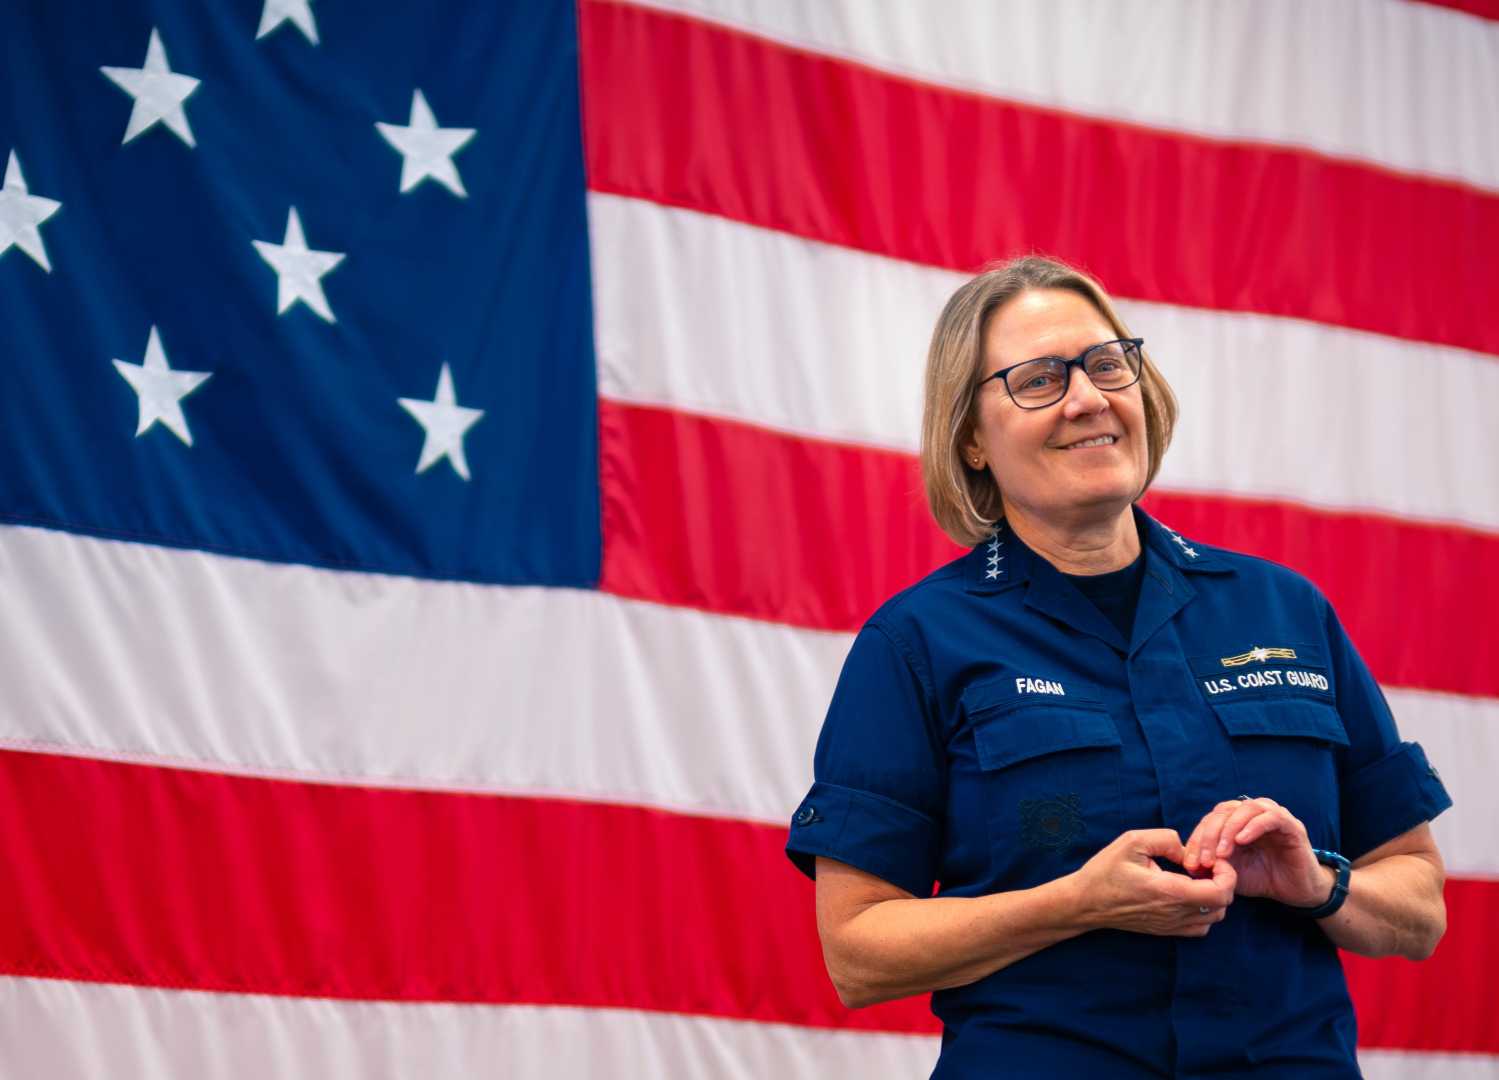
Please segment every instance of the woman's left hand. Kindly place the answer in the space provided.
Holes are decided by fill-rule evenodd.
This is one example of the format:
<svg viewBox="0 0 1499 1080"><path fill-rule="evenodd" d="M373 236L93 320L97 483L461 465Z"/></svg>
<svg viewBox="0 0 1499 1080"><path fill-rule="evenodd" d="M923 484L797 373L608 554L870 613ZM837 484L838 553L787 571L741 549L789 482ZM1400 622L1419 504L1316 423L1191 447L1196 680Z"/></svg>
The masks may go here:
<svg viewBox="0 0 1499 1080"><path fill-rule="evenodd" d="M1316 861L1304 824L1281 805L1267 797L1218 803L1199 823L1186 843L1185 868L1194 875L1209 871L1216 861L1227 859L1237 872L1236 895L1266 897L1295 907L1315 907L1327 900L1331 887L1328 870Z"/></svg>

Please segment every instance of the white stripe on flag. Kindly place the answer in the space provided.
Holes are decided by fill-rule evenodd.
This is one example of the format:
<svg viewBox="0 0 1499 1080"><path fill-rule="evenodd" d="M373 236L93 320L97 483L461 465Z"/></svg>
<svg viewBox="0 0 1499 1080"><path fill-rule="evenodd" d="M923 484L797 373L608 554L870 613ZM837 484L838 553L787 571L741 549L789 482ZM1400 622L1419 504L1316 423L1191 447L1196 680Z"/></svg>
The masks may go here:
<svg viewBox="0 0 1499 1080"><path fill-rule="evenodd" d="M64 1080L109 1080L120 1075L255 1080L271 1075L284 1080L398 1080L418 1073L430 1080L470 1077L503 1060L510 1075L570 1078L696 1077L810 1080L857 1075L867 1080L905 1080L926 1075L936 1060L936 1037L834 1031L663 1013L588 1008L385 1003L202 992L0 976L0 1046L6 1047L8 1075ZM1499 1080L1499 1057L1362 1049L1358 1058L1367 1080Z"/></svg>
<svg viewBox="0 0 1499 1080"><path fill-rule="evenodd" d="M652 203L592 192L589 197L601 390L614 399L722 416L798 434L915 452L918 445L925 353L935 318L963 276ZM1499 361L1487 355L1290 319L1122 300L1121 314L1151 351L1181 400L1181 421L1157 484L1164 489L1232 494L1499 529L1499 427L1486 412L1499 397Z"/></svg>
<svg viewBox="0 0 1499 1080"><path fill-rule="evenodd" d="M0 682L8 694L0 744L275 777L432 789L563 796L783 824L810 782L812 748L851 636L762 623L576 590L494 587L289 566L20 527L0 528L0 639ZM1422 741L1463 811L1437 819L1436 833L1453 875L1499 875L1487 822L1499 819L1499 792L1486 766L1499 757L1499 701L1393 689L1387 693L1405 738ZM129 634L105 630L129 610ZM658 677L667 657L675 678Z"/></svg>
<svg viewBox="0 0 1499 1080"><path fill-rule="evenodd" d="M898 1080L927 1075L936 1059L936 1037L835 1031L654 1012L594 1008L366 1002L187 991L0 976L0 1037L6 1077L58 1080L112 1080L117 1077L211 1077L215 1080L371 1080L421 1077L432 1080L490 1075L586 1080L600 1077L648 1079L702 1077L745 1080L845 1077Z"/></svg>
<svg viewBox="0 0 1499 1080"><path fill-rule="evenodd" d="M926 82L1083 114L1233 140L1278 143L1418 173L1464 180L1482 188L1499 189L1499 93L1473 94L1475 86L1494 89L1499 63L1499 25L1438 7L1401 0L1269 0L1247 5L1197 3L1193 0L1015 0L1000 6L981 0L943 0L918 4L890 0L644 0L645 5L687 13L811 51L842 57Z"/></svg>
<svg viewBox="0 0 1499 1080"><path fill-rule="evenodd" d="M1499 1080L1499 1057L1479 1054L1450 1054L1389 1050L1361 1049L1358 1054L1360 1066L1366 1080Z"/></svg>

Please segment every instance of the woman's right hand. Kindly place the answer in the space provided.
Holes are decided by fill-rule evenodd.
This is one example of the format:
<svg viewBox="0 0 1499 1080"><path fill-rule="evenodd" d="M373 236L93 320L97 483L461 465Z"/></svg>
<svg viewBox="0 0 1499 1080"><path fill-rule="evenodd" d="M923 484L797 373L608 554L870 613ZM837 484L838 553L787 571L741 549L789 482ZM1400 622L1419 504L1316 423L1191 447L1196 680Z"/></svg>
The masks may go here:
<svg viewBox="0 0 1499 1080"><path fill-rule="evenodd" d="M1165 828L1127 831L1091 858L1073 875L1083 918L1093 928L1109 928L1163 936L1203 937L1224 916L1235 895L1236 873L1227 860L1219 860L1213 865L1211 878L1197 879L1162 869L1155 861L1158 856L1181 866L1186 852L1178 832Z"/></svg>

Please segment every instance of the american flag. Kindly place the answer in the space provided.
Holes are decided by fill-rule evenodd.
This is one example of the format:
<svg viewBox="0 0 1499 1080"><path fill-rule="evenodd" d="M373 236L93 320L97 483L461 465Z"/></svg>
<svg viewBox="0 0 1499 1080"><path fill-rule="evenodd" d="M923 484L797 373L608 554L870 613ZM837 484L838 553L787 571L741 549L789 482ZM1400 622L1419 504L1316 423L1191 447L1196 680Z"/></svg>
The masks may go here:
<svg viewBox="0 0 1499 1080"><path fill-rule="evenodd" d="M823 973L809 887L782 856L785 823L810 780L811 747L851 634L882 599L956 553L927 518L915 465L925 339L946 295L986 260L1038 249L1101 277L1178 392L1184 418L1147 507L1186 536L1270 557L1307 573L1328 594L1386 691L1406 739L1422 741L1457 802L1434 826L1449 868L1447 937L1429 962L1345 958L1370 1077L1499 1078L1499 784L1499 573L1499 10L1491 0L1326 2L702 0L384 6L308 0L18 2L0 10L0 312L0 1077L919 1076L936 1058L935 1026L922 999L846 1012Z"/></svg>

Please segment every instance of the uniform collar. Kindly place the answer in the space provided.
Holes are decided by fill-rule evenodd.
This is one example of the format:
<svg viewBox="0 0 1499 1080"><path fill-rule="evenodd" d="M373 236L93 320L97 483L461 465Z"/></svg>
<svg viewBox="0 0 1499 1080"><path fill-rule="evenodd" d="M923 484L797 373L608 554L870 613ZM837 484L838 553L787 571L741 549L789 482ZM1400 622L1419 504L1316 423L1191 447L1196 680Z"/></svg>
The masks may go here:
<svg viewBox="0 0 1499 1080"><path fill-rule="evenodd" d="M1179 570L1189 573L1227 574L1233 572L1232 566L1212 549L1185 539L1176 531L1152 518L1136 505L1133 511L1142 539L1146 546L1153 548L1167 561Z"/></svg>
<svg viewBox="0 0 1499 1080"><path fill-rule="evenodd" d="M1045 562L1028 549L1008 528L1002 518L988 539L975 546L966 560L965 588L969 593L982 594L997 593L1029 580L1035 561ZM1186 573L1233 574L1233 567L1213 549L1186 539L1136 506L1133 512L1144 547L1152 550L1169 566Z"/></svg>
<svg viewBox="0 0 1499 1080"><path fill-rule="evenodd" d="M1232 567L1212 550L1188 541L1135 506L1134 513L1146 563L1132 640L1126 643L1114 625L1057 569L1031 550L1000 521L989 539L975 546L967 558L965 589L971 594L993 594L1026 585L1025 604L1092 637L1099 638L1124 654L1138 648L1197 594L1186 575L1233 573Z"/></svg>

